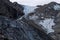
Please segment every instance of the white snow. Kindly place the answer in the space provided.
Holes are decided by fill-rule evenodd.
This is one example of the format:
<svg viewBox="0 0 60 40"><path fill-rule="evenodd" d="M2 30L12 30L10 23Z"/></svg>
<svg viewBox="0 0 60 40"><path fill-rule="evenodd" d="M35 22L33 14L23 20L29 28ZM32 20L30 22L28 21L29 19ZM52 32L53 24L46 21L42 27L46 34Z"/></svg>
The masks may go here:
<svg viewBox="0 0 60 40"><path fill-rule="evenodd" d="M24 11L25 15L30 14L28 13L34 12L34 9L38 8L34 6L24 6Z"/></svg>
<svg viewBox="0 0 60 40"><path fill-rule="evenodd" d="M56 10L60 10L60 5L56 5L58 4L54 5L54 9Z"/></svg>
<svg viewBox="0 0 60 40"><path fill-rule="evenodd" d="M47 34L52 33L50 32L54 32L54 30L52 29L52 25L53 26L56 24L52 21L54 21L54 19L49 18L51 19L46 19L42 21L39 22L39 24L40 24L44 27L42 28L47 30Z"/></svg>

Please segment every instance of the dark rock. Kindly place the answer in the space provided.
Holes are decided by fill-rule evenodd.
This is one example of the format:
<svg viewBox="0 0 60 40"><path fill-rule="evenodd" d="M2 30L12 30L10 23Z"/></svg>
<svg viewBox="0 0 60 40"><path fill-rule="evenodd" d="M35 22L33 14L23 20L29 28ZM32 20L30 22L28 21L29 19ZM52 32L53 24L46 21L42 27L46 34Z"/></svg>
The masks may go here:
<svg viewBox="0 0 60 40"><path fill-rule="evenodd" d="M8 0L0 0L0 15L5 16L9 18L17 19L18 18L24 15L23 10L23 9L22 5L20 5L16 3L12 3Z"/></svg>
<svg viewBox="0 0 60 40"><path fill-rule="evenodd" d="M35 11L27 15L29 16L25 17L26 19L31 21L33 23L29 23L32 24L39 25L37 24L41 21L39 20L44 20L45 18L49 18L54 19L55 25L54 24L53 29L56 31L54 32L55 34L53 37L55 37L56 36L57 37L56 33L57 34L60 33L59 29L60 31L60 4L59 4L55 2L51 2L51 3L40 6L42 5L40 5L36 6L39 8L35 9ZM35 26L34 25L34 27L35 27ZM38 29L39 29L39 28L38 27ZM52 35L51 34L51 36L52 36ZM56 39L57 39L58 38L56 38Z"/></svg>
<svg viewBox="0 0 60 40"><path fill-rule="evenodd" d="M59 4L55 2L51 2L51 3L43 5L43 6L40 5L36 10L36 14L37 12L41 14L42 13L44 13L44 16L47 17L52 16L56 17L58 12L60 11L60 10L55 10L54 7L56 5L60 5L60 4ZM58 7L57 6L57 8L58 8Z"/></svg>
<svg viewBox="0 0 60 40"><path fill-rule="evenodd" d="M2 38L3 40L42 40L42 38L38 35L38 33L36 32L36 30L34 30L34 28L32 26L30 26L24 22L22 22L20 21L20 22L19 21L12 21L10 19L6 20L8 18L2 17L1 19L4 19L4 21L7 21L2 23L2 20L0 20L1 21L2 25L0 25L0 27L1 29L0 29L2 31L0 34L0 35L3 35L0 37L0 40ZM7 23L7 25L3 23ZM11 26L11 25L14 25L14 26ZM14 24L12 24L14 22ZM12 23L10 24L10 23ZM15 24L17 24L15 25ZM9 25L8 25L9 24ZM15 27L16 26L16 27Z"/></svg>

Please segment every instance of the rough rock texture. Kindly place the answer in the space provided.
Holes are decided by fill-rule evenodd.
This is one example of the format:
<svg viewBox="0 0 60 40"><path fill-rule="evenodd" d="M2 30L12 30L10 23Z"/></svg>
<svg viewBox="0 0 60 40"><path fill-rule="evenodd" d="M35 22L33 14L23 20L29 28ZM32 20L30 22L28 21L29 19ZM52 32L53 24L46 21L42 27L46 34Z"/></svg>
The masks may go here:
<svg viewBox="0 0 60 40"><path fill-rule="evenodd" d="M48 35L45 34L44 33L43 31L42 32L37 29L31 25L27 24L26 22L24 22L26 20L23 18L22 20L13 21L9 19L7 20L8 19L2 16L0 16L1 20L0 21L1 25L0 25L0 38L1 40L45 40L46 39L46 40L54 40L50 38ZM22 21L23 20L23 21Z"/></svg>
<svg viewBox="0 0 60 40"><path fill-rule="evenodd" d="M28 20L32 21L32 25L34 23L40 26L42 24L43 27L45 25L46 27L48 27L49 24L51 23L52 20L50 22L49 24L47 24L48 23L48 20L46 21L46 23L44 24L45 21L42 20L46 20L46 19L54 19L54 21L53 21L55 24L54 26L52 26L52 29L54 29L54 32L51 30L52 32L48 34L56 40L60 40L60 36L59 35L60 35L60 4L56 3L56 2L51 2L51 3L43 5L42 7L41 5L36 6L39 8L35 9L35 12L33 12L31 13L25 17ZM43 28L45 31L48 31L49 30L49 28L45 28L45 27ZM42 21L42 23L39 24L40 21ZM38 27L38 29L40 28ZM47 26L46 25L47 25ZM48 30L47 30L48 29Z"/></svg>
<svg viewBox="0 0 60 40"><path fill-rule="evenodd" d="M9 18L11 18L16 19L22 16L23 14L24 16L23 9L25 8L21 7L23 6L16 3L17 2L13 3L12 3L8 0L0 0L0 15L5 16Z"/></svg>
<svg viewBox="0 0 60 40"><path fill-rule="evenodd" d="M60 30L60 4L54 2L51 2L51 3L42 6L40 5L40 6L37 6L38 8L35 9L35 11L31 13L28 14L28 15L24 15L23 9L24 10L24 8L23 5L19 5L19 4L17 4L16 2L12 3L9 0L5 0L5 1L4 0L0 0L0 40L60 40L60 31L59 30ZM43 20L48 19L48 21L45 23L45 21ZM46 26L46 29L43 24L46 24L45 26ZM53 25L52 26L50 25L52 23ZM15 20L12 20L12 19L15 19ZM52 19L52 22L51 22L51 19ZM52 31L52 28L54 31ZM56 24L54 25L54 23ZM50 32L48 30L50 30ZM48 31L49 33L47 33ZM41 23L38 23L41 22ZM50 29L47 29L50 28ZM47 24L47 23L49 23ZM49 27L47 28L47 27ZM22 17L21 17L22 16ZM46 26L47 25L47 26ZM51 29L51 30L50 29Z"/></svg>
<svg viewBox="0 0 60 40"><path fill-rule="evenodd" d="M53 18L54 17L55 20L54 21L55 22L55 26L53 26L54 31L55 30L55 33L57 33L55 34L57 38L56 40L60 40L60 4L56 3L56 2L51 2L50 4L47 5L47 7L44 6L43 7L47 8L47 10L46 9L42 9L42 10L45 10L45 12L47 15L46 16L48 15L48 16L51 16ZM50 9L49 8L50 8ZM47 11L48 10L48 11Z"/></svg>

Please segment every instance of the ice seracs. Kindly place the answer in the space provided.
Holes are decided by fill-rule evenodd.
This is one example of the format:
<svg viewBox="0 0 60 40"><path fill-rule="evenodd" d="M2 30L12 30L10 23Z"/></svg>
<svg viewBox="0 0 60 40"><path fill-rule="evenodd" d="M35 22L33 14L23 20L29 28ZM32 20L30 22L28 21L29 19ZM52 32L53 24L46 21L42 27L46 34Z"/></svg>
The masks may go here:
<svg viewBox="0 0 60 40"><path fill-rule="evenodd" d="M54 30L52 29L52 25L53 27L55 25L54 20L55 19L48 18L50 19L46 19L39 22L39 25L40 23L43 27L42 28L47 31L47 35L48 34L52 32L54 32Z"/></svg>

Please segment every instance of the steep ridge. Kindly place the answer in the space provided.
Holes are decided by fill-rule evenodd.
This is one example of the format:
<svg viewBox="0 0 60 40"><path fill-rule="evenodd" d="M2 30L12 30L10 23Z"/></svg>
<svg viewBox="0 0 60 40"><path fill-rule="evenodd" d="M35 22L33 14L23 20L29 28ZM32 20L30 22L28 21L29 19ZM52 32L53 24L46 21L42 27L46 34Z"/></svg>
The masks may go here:
<svg viewBox="0 0 60 40"><path fill-rule="evenodd" d="M0 0L0 15L5 16L9 18L16 19L22 16L23 15L24 15L23 11L24 7L23 9L22 5L15 3L17 2L13 3L8 0Z"/></svg>
<svg viewBox="0 0 60 40"><path fill-rule="evenodd" d="M59 30L60 28L59 28L59 25L60 23L59 23L60 22L59 19L60 19L60 15L59 15L60 14L60 4L57 3L55 2L52 2L48 4L43 5L42 7L41 5L37 6L38 8L36 8L34 12L30 13L25 18L26 20L30 21L30 24L34 25L35 24L35 25L38 25L42 27L35 26L38 27L38 29L41 28L46 31L45 32L54 38L56 38L56 40L59 40L60 38L57 37L59 35L58 33L60 33L60 31ZM41 25L42 25L42 26ZM58 29L59 28L59 29ZM51 34L51 35L50 34Z"/></svg>

